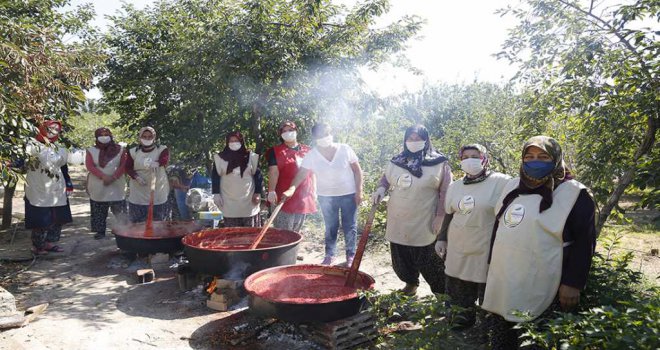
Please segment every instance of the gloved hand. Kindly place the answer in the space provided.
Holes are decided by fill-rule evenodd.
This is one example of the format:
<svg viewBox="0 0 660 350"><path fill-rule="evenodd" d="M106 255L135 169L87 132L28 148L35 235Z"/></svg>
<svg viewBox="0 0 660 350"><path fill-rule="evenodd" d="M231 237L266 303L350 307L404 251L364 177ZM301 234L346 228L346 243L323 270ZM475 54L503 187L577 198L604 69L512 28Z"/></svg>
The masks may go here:
<svg viewBox="0 0 660 350"><path fill-rule="evenodd" d="M291 197L292 197L296 190L296 186L292 186L283 192L281 196L280 201L284 201Z"/></svg>
<svg viewBox="0 0 660 350"><path fill-rule="evenodd" d="M222 196L219 194L214 194L213 197L214 202L218 208L223 207L224 203Z"/></svg>
<svg viewBox="0 0 660 350"><path fill-rule="evenodd" d="M138 175L135 179L140 185L145 186L147 183L147 181L142 177Z"/></svg>
<svg viewBox="0 0 660 350"><path fill-rule="evenodd" d="M435 251L438 256L443 260L445 259L447 251L447 241L436 241L435 246Z"/></svg>
<svg viewBox="0 0 660 350"><path fill-rule="evenodd" d="M158 168L160 167L160 163L157 161L153 161L149 164L149 168L154 169Z"/></svg>
<svg viewBox="0 0 660 350"><path fill-rule="evenodd" d="M377 204L384 198L386 190L385 188L381 186L382 187L378 187L376 191L371 195L371 200L374 205Z"/></svg>
<svg viewBox="0 0 660 350"><path fill-rule="evenodd" d="M277 202L277 195L275 191L269 191L267 195L267 200L271 205L275 205Z"/></svg>

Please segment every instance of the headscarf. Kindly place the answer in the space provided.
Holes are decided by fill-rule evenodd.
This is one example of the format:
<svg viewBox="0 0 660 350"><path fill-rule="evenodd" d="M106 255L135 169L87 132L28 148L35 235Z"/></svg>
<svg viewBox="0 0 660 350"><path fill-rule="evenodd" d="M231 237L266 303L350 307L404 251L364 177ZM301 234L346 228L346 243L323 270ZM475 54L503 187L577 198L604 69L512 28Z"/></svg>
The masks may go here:
<svg viewBox="0 0 660 350"><path fill-rule="evenodd" d="M101 127L96 129L94 133L95 139L95 147L100 150L99 155L99 167L105 167L109 161L113 159L119 154L121 150L121 146L115 142L111 131L105 127ZM97 137L98 138L103 131L107 131L111 138L110 142L104 144L98 141Z"/></svg>
<svg viewBox="0 0 660 350"><path fill-rule="evenodd" d="M226 135L226 143L224 149L219 154L220 158L228 162L227 169L227 173L230 173L234 168L239 167L241 171L241 178L249 162L250 151L246 149L243 136L239 131L235 131ZM241 144L241 148L237 151L233 151L228 147L229 140L232 136L237 137Z"/></svg>
<svg viewBox="0 0 660 350"><path fill-rule="evenodd" d="M144 152L149 152L153 150L156 146L157 133L156 132L154 128L149 126L147 126L141 128L138 133L138 141L139 143L138 148ZM152 133L154 142L151 146L144 146L140 141L144 132L145 132L148 131Z"/></svg>
<svg viewBox="0 0 660 350"><path fill-rule="evenodd" d="M415 125L406 129L403 140L403 151L399 154L391 159L391 162L396 165L409 171L414 176L418 178L422 176L422 166L431 166L442 163L448 159L445 156L435 151L432 145L428 134L428 130L422 125ZM425 145L423 150L419 152L413 153L408 150L405 144L407 139L412 133L417 133L421 139L425 141Z"/></svg>
<svg viewBox="0 0 660 350"><path fill-rule="evenodd" d="M484 146L480 144L475 143L462 146L459 150L458 156L459 160L462 159L462 155L465 150L475 150L480 153L481 161L483 168L482 172L476 176L471 178L466 175L463 179L463 184L469 184L478 183L484 181L492 172L488 168L489 163L489 159L487 150Z"/></svg>
<svg viewBox="0 0 660 350"><path fill-rule="evenodd" d="M521 163L520 172L520 181L519 186L504 197L502 208L498 214L498 220L511 202L521 194L536 194L541 195L542 199L539 208L539 213L551 207L553 202L552 193L562 182L572 179L571 173L566 167L564 162L560 144L553 138L546 136L534 136L525 142L521 156L524 158L524 156L528 148L534 146L539 148L546 152L551 158L554 164L554 168L552 172L543 178L534 178L525 173L523 165Z"/></svg>
<svg viewBox="0 0 660 350"><path fill-rule="evenodd" d="M283 134L283 129L288 126L289 127L290 127L295 131L297 131L297 127L295 123L292 121L291 121L288 120L281 123L278 128L278 136L280 140L284 143L284 141L281 136L282 132Z"/></svg>
<svg viewBox="0 0 660 350"><path fill-rule="evenodd" d="M38 128L39 133L37 134L36 138L39 142L44 143L48 142L46 140L50 143L57 141L59 137L59 133L53 137L48 137L49 128L56 126L58 127L60 134L62 130L62 124L60 121L52 120L45 120Z"/></svg>

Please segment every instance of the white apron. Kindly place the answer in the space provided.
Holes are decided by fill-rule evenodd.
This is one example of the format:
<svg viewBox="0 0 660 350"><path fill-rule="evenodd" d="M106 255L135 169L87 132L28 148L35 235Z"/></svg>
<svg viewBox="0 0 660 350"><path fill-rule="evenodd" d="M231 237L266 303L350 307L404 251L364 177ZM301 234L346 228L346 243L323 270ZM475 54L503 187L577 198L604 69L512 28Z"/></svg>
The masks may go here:
<svg viewBox="0 0 660 350"><path fill-rule="evenodd" d="M488 257L493 226L495 221L495 207L500 196L510 177L506 175L494 172L482 182L465 185L462 180L456 181L451 184L445 198L445 211L453 216L448 229L448 240L447 255L445 261L445 274L466 281L478 283L485 283L488 269Z"/></svg>
<svg viewBox="0 0 660 350"><path fill-rule="evenodd" d="M432 230L432 224L438 205L438 190L443 180L443 167L447 166L445 162L432 166L423 166L422 176L418 178L414 176L407 170L395 165L389 162L385 172L386 179L390 184L389 194L390 198L387 204L387 216L386 239L391 242L403 245L421 247L430 245L437 239Z"/></svg>
<svg viewBox="0 0 660 350"><path fill-rule="evenodd" d="M553 192L553 202L551 207L539 214L539 206L542 198L539 194L521 195L512 201L500 219L493 249L486 285L484 300L482 308L486 310L500 315L509 322L520 322L527 319L514 315L515 311L526 313L534 320L551 305L557 293L560 283L562 270L563 244L562 234L565 223L584 185L571 179L559 185ZM500 209L504 196L517 187L519 182L518 178L511 180L504 190L495 211Z"/></svg>
<svg viewBox="0 0 660 350"><path fill-rule="evenodd" d="M155 186L154 205L159 205L167 202L169 191L169 183L165 168L162 165L154 170L145 166L150 162L158 162L159 156L166 148L166 146L159 145L153 151L146 153L133 147L129 152L134 162L134 169L140 177L146 180L146 185L142 185L130 177L129 186L129 194L128 201L133 204L140 205L149 205L151 189L151 182L155 174L156 182Z"/></svg>
<svg viewBox="0 0 660 350"><path fill-rule="evenodd" d="M228 162L220 158L218 154L214 155L215 166L218 174L221 178L220 183L220 192L223 199L223 206L219 208L225 217L232 218L242 218L251 217L258 214L260 209L259 203L255 204L251 201L255 191L255 184L252 176L257 172L259 156L256 153L250 152L248 164L242 176L240 167L233 168L231 173L227 173Z"/></svg>
<svg viewBox="0 0 660 350"><path fill-rule="evenodd" d="M61 169L61 167L67 164L67 151L64 147L53 144L49 146L40 143L28 145L27 152L30 157L28 164L28 170L26 174L25 195L31 205L38 207L55 207L67 205L66 188L66 184Z"/></svg>
<svg viewBox="0 0 660 350"><path fill-rule="evenodd" d="M91 200L98 202L105 202L120 201L125 199L125 190L126 184L123 177L116 180L107 186L103 184L103 180L89 173L87 177L87 192ZM120 152L102 168L99 164L99 160L100 150L94 146L87 149L92 158L94 166L100 170L105 175L111 176L116 172L120 165L122 155L124 151L124 147L121 147Z"/></svg>

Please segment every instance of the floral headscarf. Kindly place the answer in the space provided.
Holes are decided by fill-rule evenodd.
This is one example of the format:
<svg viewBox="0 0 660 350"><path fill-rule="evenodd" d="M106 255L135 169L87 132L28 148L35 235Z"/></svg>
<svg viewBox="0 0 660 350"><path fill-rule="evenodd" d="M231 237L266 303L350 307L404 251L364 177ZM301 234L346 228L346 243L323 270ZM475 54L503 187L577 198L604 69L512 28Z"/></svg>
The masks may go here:
<svg viewBox="0 0 660 350"><path fill-rule="evenodd" d="M422 166L431 166L442 163L448 159L445 156L435 151L431 143L427 129L422 125L408 127L405 132L403 142L403 151L399 154L391 159L391 162L396 165L409 171L414 176L418 178L422 176ZM406 144L405 145L407 138L413 133L417 133L425 143L424 149L420 152L413 153L408 150Z"/></svg>

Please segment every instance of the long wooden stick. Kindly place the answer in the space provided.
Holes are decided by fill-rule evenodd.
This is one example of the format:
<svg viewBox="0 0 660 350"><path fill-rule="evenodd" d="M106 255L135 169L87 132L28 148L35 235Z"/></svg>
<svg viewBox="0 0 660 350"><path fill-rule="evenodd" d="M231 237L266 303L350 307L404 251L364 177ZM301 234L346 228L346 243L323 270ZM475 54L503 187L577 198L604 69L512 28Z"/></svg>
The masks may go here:
<svg viewBox="0 0 660 350"><path fill-rule="evenodd" d="M145 237L152 237L154 233L153 230L153 212L155 192L156 178L156 168L152 172L152 177L150 180L150 200L148 208L147 219L145 226Z"/></svg>
<svg viewBox="0 0 660 350"><path fill-rule="evenodd" d="M353 287L355 283L363 255L368 239L369 234L374 220L376 211L378 207L377 204L373 204L370 211L361 237L357 249L356 254L353 261L348 275L345 284L346 287Z"/></svg>
<svg viewBox="0 0 660 350"><path fill-rule="evenodd" d="M255 240L249 248L251 250L255 249L259 244L265 235L266 232L271 225L277 215L282 207L285 201L281 201L275 208L272 213L270 217L264 226Z"/></svg>

